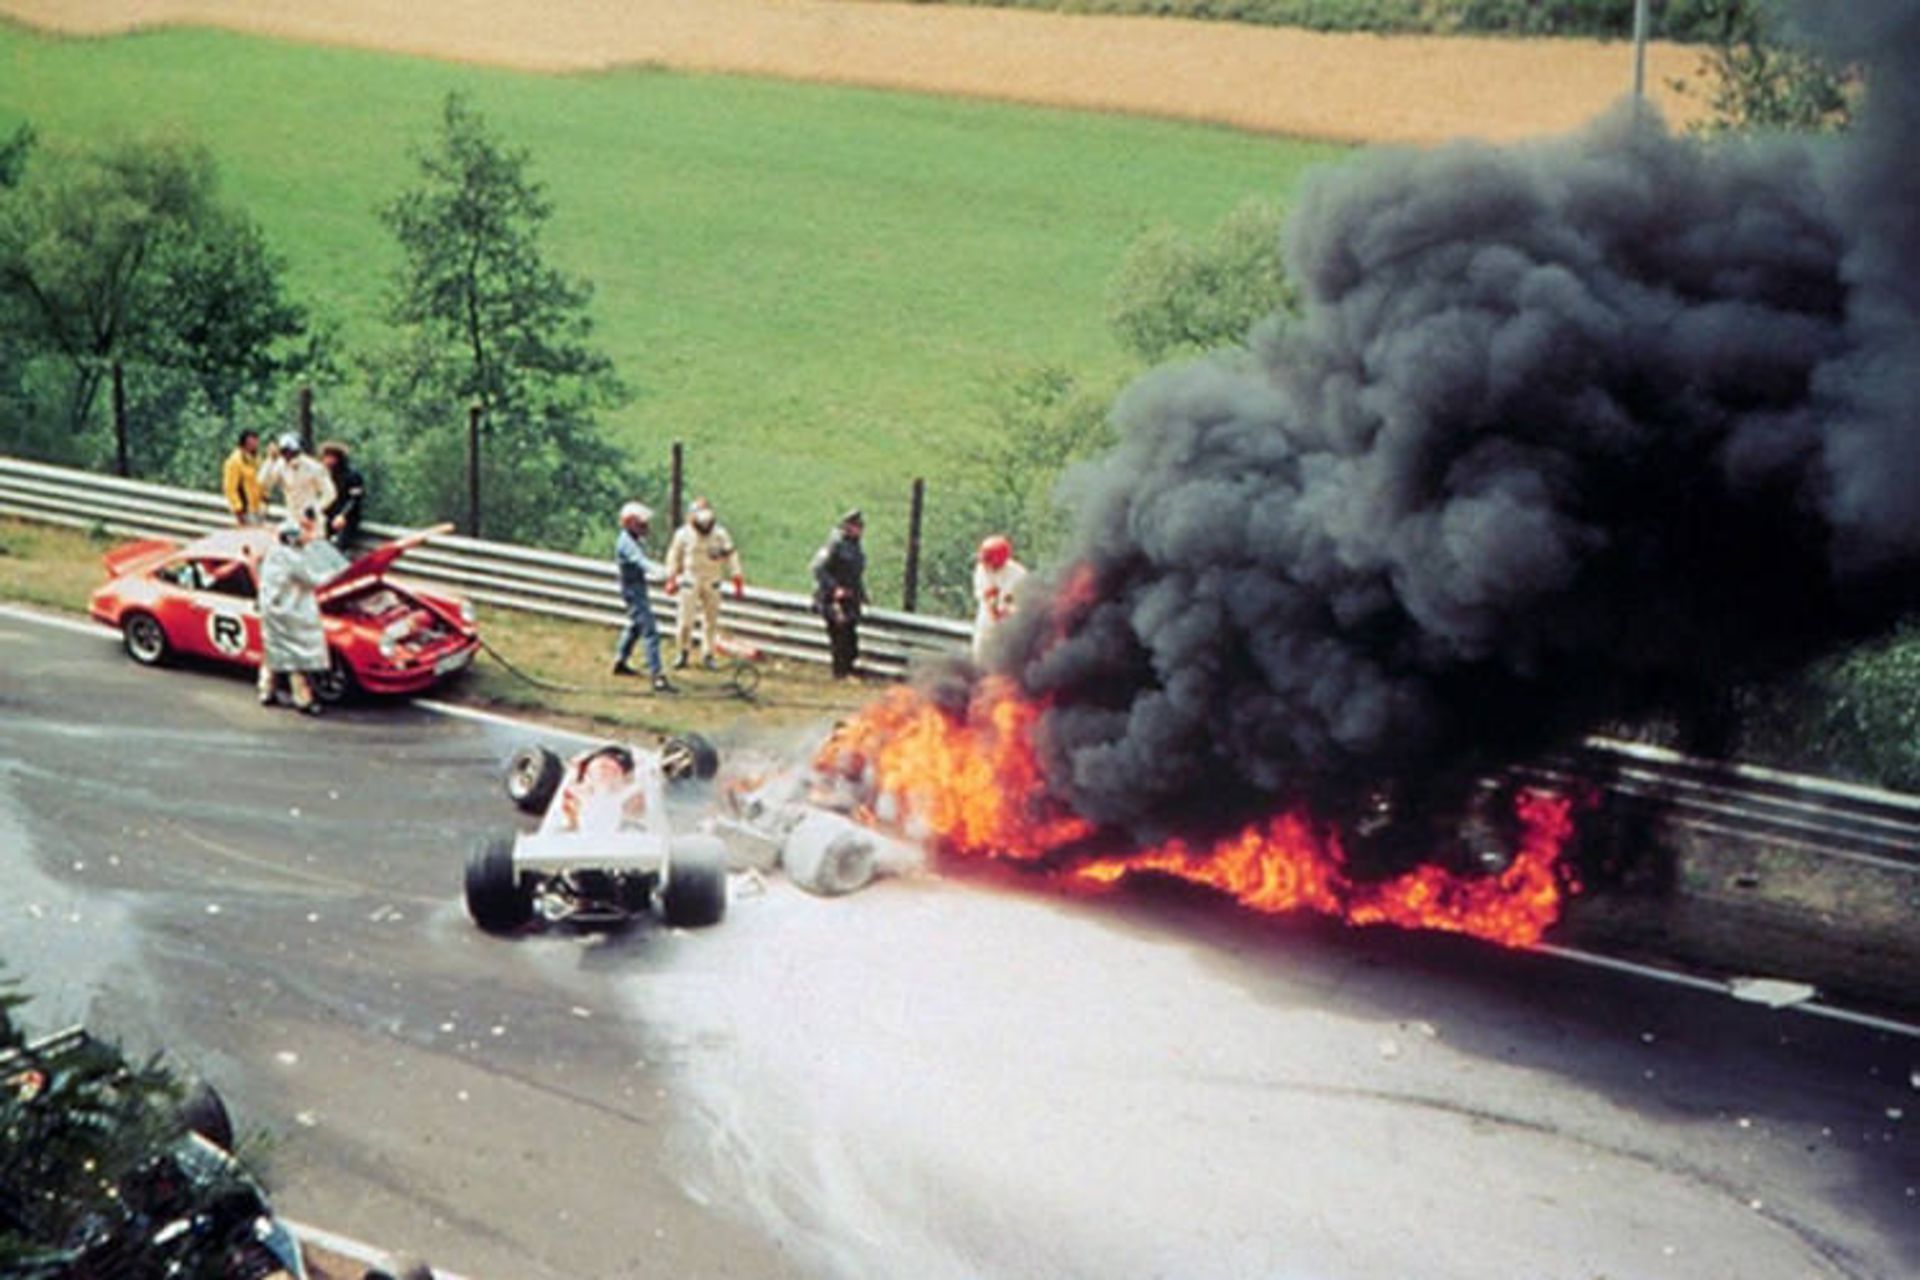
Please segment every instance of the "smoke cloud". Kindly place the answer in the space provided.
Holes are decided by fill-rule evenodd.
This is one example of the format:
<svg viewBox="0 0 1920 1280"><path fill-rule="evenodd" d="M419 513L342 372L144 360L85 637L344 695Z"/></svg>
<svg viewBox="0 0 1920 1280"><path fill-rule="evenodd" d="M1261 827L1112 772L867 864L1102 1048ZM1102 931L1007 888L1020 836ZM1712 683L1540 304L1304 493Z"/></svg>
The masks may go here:
<svg viewBox="0 0 1920 1280"><path fill-rule="evenodd" d="M1543 144L1370 154L1315 178L1301 194L1283 246L1304 314L1257 329L1248 352L1149 373L1116 406L1123 443L1067 481L1078 529L1052 596L1019 618L1001 664L1049 704L1041 740L1051 787L1085 817L1149 833L1233 820L1299 796L1350 800L1381 780L1451 778L1533 754L1617 716L1686 709L1735 680L1781 670L1914 606L1920 572L1920 168L1904 162L1902 143L1920 134L1920 6L1910 0L1849 1L1844 27L1819 32L1835 52L1867 64L1870 93L1857 126L1842 139L1680 139L1625 105L1578 136Z"/></svg>

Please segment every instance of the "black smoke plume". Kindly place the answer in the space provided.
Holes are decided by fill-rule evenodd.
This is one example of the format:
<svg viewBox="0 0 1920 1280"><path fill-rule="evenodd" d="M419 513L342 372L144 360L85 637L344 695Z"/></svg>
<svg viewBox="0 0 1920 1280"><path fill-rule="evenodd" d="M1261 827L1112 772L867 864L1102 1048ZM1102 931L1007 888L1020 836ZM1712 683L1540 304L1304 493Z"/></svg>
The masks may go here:
<svg viewBox="0 0 1920 1280"><path fill-rule="evenodd" d="M1868 97L1855 130L1839 139L1687 139L1625 105L1578 136L1541 144L1371 154L1319 176L1302 193L1283 245L1304 313L1255 331L1248 353L1153 372L1116 406L1122 445L1069 480L1079 528L1051 597L1020 617L1001 665L1049 703L1041 743L1052 789L1086 817L1151 833L1233 820L1299 797L1350 803L1378 782L1464 776L1571 740L1612 717L1695 710L1733 682L1779 671L1886 625L1920 598L1920 171L1901 151L1920 131L1920 3L1850 0L1832 47L1867 64Z"/></svg>

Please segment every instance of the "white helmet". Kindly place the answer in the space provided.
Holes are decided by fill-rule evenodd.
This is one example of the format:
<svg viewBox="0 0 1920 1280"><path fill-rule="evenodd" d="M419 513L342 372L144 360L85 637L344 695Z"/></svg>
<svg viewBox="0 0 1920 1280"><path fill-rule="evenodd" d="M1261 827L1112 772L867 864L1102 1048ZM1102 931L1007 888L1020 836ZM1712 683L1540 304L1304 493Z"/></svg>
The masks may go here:
<svg viewBox="0 0 1920 1280"><path fill-rule="evenodd" d="M280 451L297 454L303 451L304 447L303 442L299 434L292 432L288 432L280 436L276 446Z"/></svg>
<svg viewBox="0 0 1920 1280"><path fill-rule="evenodd" d="M631 501L624 504L619 511L619 523L624 524L633 519L637 519L643 525L650 524L652 514L651 509L644 504L637 501Z"/></svg>

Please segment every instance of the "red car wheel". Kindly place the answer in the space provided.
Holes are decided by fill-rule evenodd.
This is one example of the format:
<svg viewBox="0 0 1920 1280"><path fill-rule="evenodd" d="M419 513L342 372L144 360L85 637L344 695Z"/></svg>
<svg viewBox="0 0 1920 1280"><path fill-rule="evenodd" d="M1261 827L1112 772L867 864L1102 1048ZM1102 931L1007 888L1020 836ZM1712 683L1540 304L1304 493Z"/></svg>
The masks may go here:
<svg viewBox="0 0 1920 1280"><path fill-rule="evenodd" d="M155 666L164 662L171 652L165 630L153 615L141 611L126 614L122 621L123 642L127 653L136 662L146 666Z"/></svg>
<svg viewBox="0 0 1920 1280"><path fill-rule="evenodd" d="M357 689L357 683L350 669L337 651L329 651L330 666L326 672L314 672L309 678L316 698L326 704L337 705L350 699Z"/></svg>

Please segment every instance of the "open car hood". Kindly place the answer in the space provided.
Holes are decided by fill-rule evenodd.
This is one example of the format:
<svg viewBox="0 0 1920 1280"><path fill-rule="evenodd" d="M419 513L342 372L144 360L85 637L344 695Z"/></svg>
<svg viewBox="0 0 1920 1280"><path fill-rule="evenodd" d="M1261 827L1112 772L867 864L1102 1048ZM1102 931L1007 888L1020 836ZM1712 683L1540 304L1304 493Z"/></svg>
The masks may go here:
<svg viewBox="0 0 1920 1280"><path fill-rule="evenodd" d="M449 522L418 530L368 551L356 559L325 584L319 593L322 598L335 596L383 575L401 555L434 537L453 531L454 525Z"/></svg>

